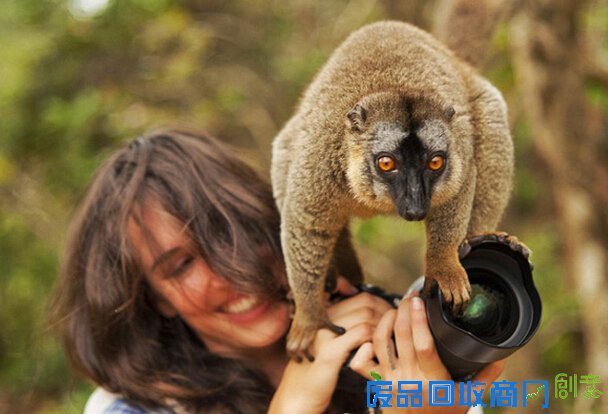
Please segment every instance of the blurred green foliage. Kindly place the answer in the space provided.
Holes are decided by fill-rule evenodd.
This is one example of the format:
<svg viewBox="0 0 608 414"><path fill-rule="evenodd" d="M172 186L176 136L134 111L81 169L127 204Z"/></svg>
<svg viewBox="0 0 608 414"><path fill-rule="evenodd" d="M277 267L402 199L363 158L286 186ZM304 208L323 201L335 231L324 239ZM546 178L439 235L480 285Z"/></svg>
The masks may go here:
<svg viewBox="0 0 608 414"><path fill-rule="evenodd" d="M67 222L95 167L120 143L153 128L176 125L201 128L226 141L238 145L254 153L261 169L268 169L272 138L293 110L299 95L331 52L348 33L366 23L391 16L386 1L227 1L113 0L97 14L88 16L76 12L76 1L50 0L1 0L0 7L0 191L0 407L12 407L9 412L80 413L92 386L71 377L59 344L49 333L47 301L56 277ZM577 305L568 293L559 262L559 243L546 175L533 152L529 130L518 115L521 110L509 61L508 27L503 26L495 38L495 51L486 74L506 95L511 110L517 155L516 192L503 227L532 246L538 284L546 306L543 327L556 332L537 345L540 368L546 378L560 371L578 371L583 361L572 356L582 345L576 323ZM377 218L367 221L356 221L352 227L371 279L403 290L421 271L425 229L390 218ZM589 100L608 111L608 93L598 85L590 84L587 89ZM602 9L587 24L608 27L608 10Z"/></svg>

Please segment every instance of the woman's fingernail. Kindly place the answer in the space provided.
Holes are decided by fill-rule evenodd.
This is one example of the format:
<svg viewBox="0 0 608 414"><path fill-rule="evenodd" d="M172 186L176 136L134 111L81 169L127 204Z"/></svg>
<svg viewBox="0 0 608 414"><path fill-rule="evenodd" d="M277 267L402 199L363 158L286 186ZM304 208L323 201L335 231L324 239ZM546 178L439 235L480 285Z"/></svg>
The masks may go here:
<svg viewBox="0 0 608 414"><path fill-rule="evenodd" d="M417 311L423 310L424 309L424 305L423 300L419 297L413 297L412 300L412 308Z"/></svg>

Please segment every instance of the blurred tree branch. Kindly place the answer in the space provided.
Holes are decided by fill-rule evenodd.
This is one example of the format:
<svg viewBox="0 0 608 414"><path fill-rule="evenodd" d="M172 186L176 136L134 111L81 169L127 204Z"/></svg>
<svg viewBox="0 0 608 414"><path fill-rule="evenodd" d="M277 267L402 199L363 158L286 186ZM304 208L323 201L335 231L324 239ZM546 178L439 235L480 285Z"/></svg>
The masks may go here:
<svg viewBox="0 0 608 414"><path fill-rule="evenodd" d="M601 84L604 88L608 90L608 66L602 65L595 60L591 60L587 65L586 72L588 79Z"/></svg>
<svg viewBox="0 0 608 414"><path fill-rule="evenodd" d="M591 71L585 64L587 51L581 20L590 3L580 0L531 0L526 2L516 15L511 28L514 69L518 88L532 132L535 150L548 167L561 238L563 257L569 284L573 286L581 308L581 319L589 373L608 379L608 320L607 241L596 229L605 227L608 219L605 206L608 201L608 191L606 165L600 149L602 128L592 128L592 119L599 114L590 107L585 95L585 82L590 76L605 80L603 71ZM593 401L580 397L576 403L575 412L590 412ZM608 400L598 401L602 412L608 412ZM605 122L606 114L601 112L598 116Z"/></svg>
<svg viewBox="0 0 608 414"><path fill-rule="evenodd" d="M406 21L426 30L430 28L433 19L434 7L438 0L410 0L406 1L398 0L383 0L384 7L385 7L387 16L392 19Z"/></svg>

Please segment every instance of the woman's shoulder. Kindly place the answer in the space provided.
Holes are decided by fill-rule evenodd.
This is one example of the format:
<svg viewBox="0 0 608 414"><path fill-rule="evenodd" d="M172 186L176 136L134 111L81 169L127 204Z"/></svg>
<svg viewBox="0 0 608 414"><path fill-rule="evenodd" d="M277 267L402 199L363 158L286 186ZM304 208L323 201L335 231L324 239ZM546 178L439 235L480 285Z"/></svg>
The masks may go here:
<svg viewBox="0 0 608 414"><path fill-rule="evenodd" d="M117 403L123 400L119 394L114 394L100 387L97 387L88 399L86 404L84 408L83 414L103 414L107 413L110 408Z"/></svg>
<svg viewBox="0 0 608 414"><path fill-rule="evenodd" d="M174 414L176 411L162 409L150 411L141 409L130 404L119 394L110 393L110 392L98 386L94 391L89 398L85 406L83 414Z"/></svg>

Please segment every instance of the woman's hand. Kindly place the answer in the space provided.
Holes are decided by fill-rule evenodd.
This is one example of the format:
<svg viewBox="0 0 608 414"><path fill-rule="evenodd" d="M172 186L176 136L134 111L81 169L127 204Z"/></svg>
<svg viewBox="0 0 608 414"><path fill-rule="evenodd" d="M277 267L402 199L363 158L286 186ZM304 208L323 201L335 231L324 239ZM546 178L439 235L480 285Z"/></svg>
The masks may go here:
<svg viewBox="0 0 608 414"><path fill-rule="evenodd" d="M428 325L423 299L415 296L411 296L402 300L398 308L388 311L380 321L374 334L372 343L368 342L362 345L350 363L351 368L368 379L372 379L370 372L374 371L380 374L383 380L392 381L393 397L391 401L392 408L383 408L382 413L453 414L465 413L469 407L459 407L457 401L451 407L430 407L408 408L396 407L397 381L403 380L414 381L422 381L422 395L428 395L428 380L451 380L450 375L438 356L430 329ZM488 384L496 379L504 368L505 360L488 365L475 376L471 381L479 381ZM459 393L458 384L455 384L454 394L457 400ZM395 341L391 340L394 334ZM375 355L378 362L373 359Z"/></svg>
<svg viewBox="0 0 608 414"><path fill-rule="evenodd" d="M305 360L299 363L292 360L288 363L280 383L269 407L269 414L290 413L315 414L322 413L328 406L336 386L340 369L352 351L358 348L364 343L371 341L375 328L385 313L392 308L385 300L366 293L361 293L329 306L327 310L329 319L335 324L345 328L346 332L342 335L337 335L326 329L321 329L317 333L312 349L315 358L313 362ZM353 295L356 291L344 278L338 278L338 291L345 296Z"/></svg>

